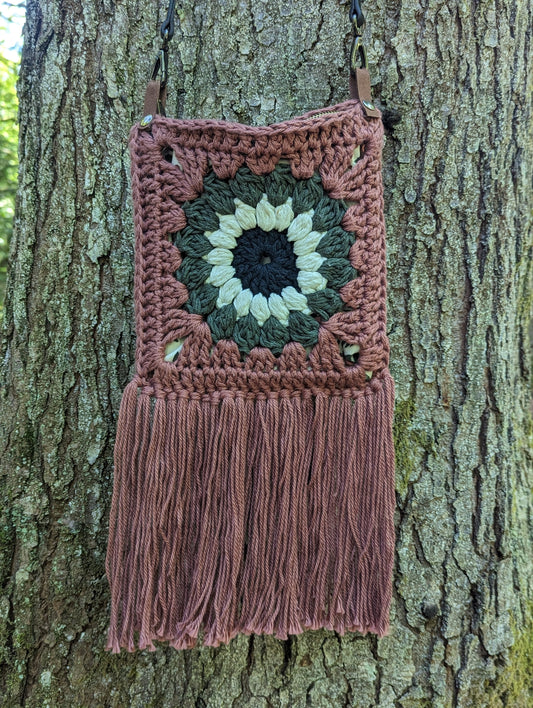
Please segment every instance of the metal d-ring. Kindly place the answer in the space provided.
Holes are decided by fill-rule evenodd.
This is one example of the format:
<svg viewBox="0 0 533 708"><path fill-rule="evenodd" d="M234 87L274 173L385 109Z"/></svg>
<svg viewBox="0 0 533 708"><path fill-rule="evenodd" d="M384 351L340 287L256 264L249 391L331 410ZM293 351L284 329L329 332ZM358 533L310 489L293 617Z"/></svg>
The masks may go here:
<svg viewBox="0 0 533 708"><path fill-rule="evenodd" d="M350 12L349 15L353 30L353 39L350 54L350 68L353 74L359 68L368 69L366 50L363 44L362 37L366 21L361 9L360 0L351 0Z"/></svg>
<svg viewBox="0 0 533 708"><path fill-rule="evenodd" d="M168 47L165 42L158 55L154 65L151 78L156 81L161 76L161 85L162 89L166 84L168 79Z"/></svg>
<svg viewBox="0 0 533 708"><path fill-rule="evenodd" d="M351 71L355 73L356 68L368 69L368 65L366 49L363 44L361 36L355 35L353 39L350 55L350 65Z"/></svg>

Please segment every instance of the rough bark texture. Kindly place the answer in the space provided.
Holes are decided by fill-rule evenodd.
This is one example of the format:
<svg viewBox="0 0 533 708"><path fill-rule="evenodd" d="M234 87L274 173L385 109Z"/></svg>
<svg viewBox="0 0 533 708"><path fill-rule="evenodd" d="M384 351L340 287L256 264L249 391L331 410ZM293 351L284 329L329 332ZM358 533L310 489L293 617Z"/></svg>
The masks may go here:
<svg viewBox="0 0 533 708"><path fill-rule="evenodd" d="M527 404L529 371L527 325L530 308L532 133L531 0L418 3L414 0L368 2L366 10L373 37L369 46L376 102L388 111L385 166L389 277L389 326L397 394L397 558L391 635L381 640L319 630L283 642L269 637L238 637L227 647L179 652L163 647L154 653L113 656L104 651L109 599L104 563L112 482L112 449L120 394L130 375L133 358L132 259L133 233L128 183L127 133L141 109L142 93L156 49L157 8L155 3L58 0L29 1L20 87L20 186L6 306L1 450L5 496L1 506L0 691L3 706L279 706L434 707L496 705L510 678L498 689L501 672L524 625L533 594L531 427ZM307 4L282 1L187 3L178 12L183 21L172 50L171 115L220 117L258 124L281 119L346 98L347 7L331 0ZM528 706L527 687L518 687L514 704Z"/></svg>

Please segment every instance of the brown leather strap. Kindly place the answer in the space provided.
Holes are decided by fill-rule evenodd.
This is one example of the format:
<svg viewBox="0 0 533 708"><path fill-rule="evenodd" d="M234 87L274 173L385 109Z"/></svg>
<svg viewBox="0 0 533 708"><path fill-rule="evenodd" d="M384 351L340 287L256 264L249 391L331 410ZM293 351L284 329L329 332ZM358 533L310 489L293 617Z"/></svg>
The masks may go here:
<svg viewBox="0 0 533 708"><path fill-rule="evenodd" d="M372 98L371 91L370 76L368 70L363 68L356 68L354 72L351 72L349 81L350 91L350 97L359 100L367 117L375 118L379 118L380 114L374 105Z"/></svg>
<svg viewBox="0 0 533 708"><path fill-rule="evenodd" d="M379 118L381 113L376 108L372 100L370 78L366 62L366 55L361 39L365 21L360 5L360 0L351 0L350 19L354 26L354 42L351 53L351 69L349 82L350 98L360 100L366 117ZM174 33L175 0L169 0L169 7L166 19L161 26L161 36L163 40L163 45L154 67L152 78L148 83L145 93L142 128L147 128L155 114L165 115L166 93L166 85L168 77L168 43ZM362 67L355 67L354 60L360 53L362 61ZM161 72L162 80L154 78Z"/></svg>
<svg viewBox="0 0 533 708"><path fill-rule="evenodd" d="M150 80L147 85L145 93L143 116L160 114L165 115L166 91L166 85L162 89L160 80Z"/></svg>

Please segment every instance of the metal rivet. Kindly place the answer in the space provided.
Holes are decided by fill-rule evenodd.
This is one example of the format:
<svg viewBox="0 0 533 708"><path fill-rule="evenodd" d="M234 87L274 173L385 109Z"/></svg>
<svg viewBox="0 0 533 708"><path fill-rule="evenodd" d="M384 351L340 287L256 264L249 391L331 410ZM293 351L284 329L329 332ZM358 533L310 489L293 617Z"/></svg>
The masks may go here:
<svg viewBox="0 0 533 708"><path fill-rule="evenodd" d="M153 118L152 114L148 114L141 119L140 123L140 127L142 128L146 127L152 122Z"/></svg>
<svg viewBox="0 0 533 708"><path fill-rule="evenodd" d="M375 110L375 107L373 103L369 101L365 100L362 101L363 106L369 110Z"/></svg>

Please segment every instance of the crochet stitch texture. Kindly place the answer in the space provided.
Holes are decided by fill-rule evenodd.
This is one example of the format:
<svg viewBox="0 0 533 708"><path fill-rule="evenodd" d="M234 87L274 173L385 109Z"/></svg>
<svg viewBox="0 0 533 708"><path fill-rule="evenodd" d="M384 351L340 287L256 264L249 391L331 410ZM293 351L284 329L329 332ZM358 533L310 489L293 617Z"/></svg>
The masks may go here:
<svg viewBox="0 0 533 708"><path fill-rule="evenodd" d="M155 648L154 640L167 641L177 649L226 643L238 633L270 633L280 638L323 627L338 631L387 633L394 543L394 458L391 431L394 389L388 368L389 347L386 332L385 234L381 176L382 122L366 118L358 100L350 100L273 125L256 127L215 120L180 120L156 116L148 131L134 125L130 135L135 231L136 374L123 393L115 450L115 474L106 569L112 597L108 650Z"/></svg>

